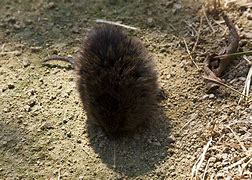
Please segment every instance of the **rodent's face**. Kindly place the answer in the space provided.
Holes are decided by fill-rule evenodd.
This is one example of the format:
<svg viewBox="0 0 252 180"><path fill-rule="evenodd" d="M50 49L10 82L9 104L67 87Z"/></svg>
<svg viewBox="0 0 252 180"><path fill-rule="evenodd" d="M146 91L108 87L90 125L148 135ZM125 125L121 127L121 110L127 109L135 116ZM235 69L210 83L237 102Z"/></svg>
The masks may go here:
<svg viewBox="0 0 252 180"><path fill-rule="evenodd" d="M115 98L111 96L107 95L103 95L97 98L96 97L95 103L94 103L92 108L92 112L91 112L95 122L102 127L106 134L115 134L119 133L123 128L124 130L124 121L125 121L123 113L121 110L120 104L118 100Z"/></svg>

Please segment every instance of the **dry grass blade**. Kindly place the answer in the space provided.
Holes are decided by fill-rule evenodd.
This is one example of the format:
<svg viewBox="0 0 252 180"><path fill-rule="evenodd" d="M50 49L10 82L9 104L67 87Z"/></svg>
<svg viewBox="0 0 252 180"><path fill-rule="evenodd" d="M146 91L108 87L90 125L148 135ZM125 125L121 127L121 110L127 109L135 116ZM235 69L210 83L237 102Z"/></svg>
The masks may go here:
<svg viewBox="0 0 252 180"><path fill-rule="evenodd" d="M188 54L189 54L189 56L193 63L196 67L197 69L201 69L199 67L193 59L190 52L188 48L188 46L184 38L183 39L184 43Z"/></svg>
<svg viewBox="0 0 252 180"><path fill-rule="evenodd" d="M194 116L191 116L189 120L182 126L183 127L179 129L178 133L179 135L181 131L189 124L190 124L191 121L196 120L194 119L198 116L196 115L192 115Z"/></svg>
<svg viewBox="0 0 252 180"><path fill-rule="evenodd" d="M4 51L5 43L1 46L1 53Z"/></svg>
<svg viewBox="0 0 252 180"><path fill-rule="evenodd" d="M61 169L59 169L58 174L58 178L56 179L60 180L61 178Z"/></svg>
<svg viewBox="0 0 252 180"><path fill-rule="evenodd" d="M198 43L201 31L202 27L202 23L203 17L201 16L200 20L200 24L197 34L197 38L192 50L192 52L194 52Z"/></svg>
<svg viewBox="0 0 252 180"><path fill-rule="evenodd" d="M204 180L206 175L207 171L209 165L210 159L208 159L204 172L202 180L203 179Z"/></svg>
<svg viewBox="0 0 252 180"><path fill-rule="evenodd" d="M202 77L207 80L215 83L223 86L230 89L231 90L239 94L240 95L241 95L245 97L249 97L247 96L242 94L242 93L235 89L227 85L226 84L214 79L204 76Z"/></svg>
<svg viewBox="0 0 252 180"><path fill-rule="evenodd" d="M193 32L193 33L197 34L197 32L195 28L188 22L185 20L182 21L189 27L189 30L190 28Z"/></svg>
<svg viewBox="0 0 252 180"><path fill-rule="evenodd" d="M224 126L229 129L233 134L235 138L238 142L245 153L247 153L248 152L246 148L242 142L241 143L240 139L232 129L230 126L226 125Z"/></svg>
<svg viewBox="0 0 252 180"><path fill-rule="evenodd" d="M248 165L249 164L252 162L252 158L250 157L249 161L246 163L242 165L242 171L243 173L245 169Z"/></svg>
<svg viewBox="0 0 252 180"><path fill-rule="evenodd" d="M219 55L212 58L216 59L221 59L235 57L239 57L245 55L252 55L252 51L245 51L247 52L242 52L234 53Z"/></svg>
<svg viewBox="0 0 252 180"><path fill-rule="evenodd" d="M212 141L212 137L211 137L208 142L203 149L203 152L199 157L194 165L192 169L192 178L195 177L197 177L198 171L201 166L203 161L204 161L205 157L205 155Z"/></svg>
<svg viewBox="0 0 252 180"><path fill-rule="evenodd" d="M252 67L251 65L246 79L244 87L243 92L242 91L243 96L241 96L238 102L238 104L242 101L244 97L249 95L249 91L251 82L252 72ZM247 100L246 98L245 100Z"/></svg>
<svg viewBox="0 0 252 180"><path fill-rule="evenodd" d="M208 24L213 32L214 34L215 32L215 30L212 25L206 14L206 12L204 8L203 10L203 14L206 19Z"/></svg>
<svg viewBox="0 0 252 180"><path fill-rule="evenodd" d="M16 50L15 51L1 52L0 51L0 55L4 55L13 54L13 55L18 54L21 52Z"/></svg>
<svg viewBox="0 0 252 180"><path fill-rule="evenodd" d="M247 158L248 157L243 157L243 158L236 162L225 168L225 169L229 170L243 163Z"/></svg>
<svg viewBox="0 0 252 180"><path fill-rule="evenodd" d="M111 21L103 20L101 19L97 19L96 22L98 23L102 23L114 25L129 29L135 30L139 30L139 28L134 27L130 26L115 22Z"/></svg>

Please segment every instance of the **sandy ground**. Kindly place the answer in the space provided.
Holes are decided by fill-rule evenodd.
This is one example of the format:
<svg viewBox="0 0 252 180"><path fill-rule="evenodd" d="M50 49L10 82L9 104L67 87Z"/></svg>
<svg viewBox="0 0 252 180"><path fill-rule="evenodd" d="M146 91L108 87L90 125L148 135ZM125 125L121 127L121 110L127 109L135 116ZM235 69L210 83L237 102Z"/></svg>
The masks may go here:
<svg viewBox="0 0 252 180"><path fill-rule="evenodd" d="M201 165L198 169L197 177L201 179L220 178L229 178L247 179L251 178L252 167L251 163L252 135L251 125L252 117L252 108L251 101L244 102L238 105L239 95L232 91L223 87L216 93L208 95L202 77L202 64L208 52L218 52L225 47L228 31L223 23L219 25L209 16L210 26L205 16L200 26L200 15L201 3L196 1L173 1L159 0L154 2L149 0L110 0L106 1L94 0L58 0L53 1L31 0L17 1L1 0L0 7L0 179L191 179L193 166L202 153L206 143L211 142ZM42 66L41 61L52 54L67 55L74 55L86 33L95 23L95 19L106 19L119 22L140 28L140 31L127 30L128 34L139 37L154 56L159 74L160 87L164 90L166 99L160 102L157 114L153 119L150 127L145 128L132 137L125 137L115 141L108 140L99 128L91 127L86 125L86 116L82 109L75 86L73 70L68 64L57 62L47 66ZM232 6L226 9L229 17L236 25L242 38L240 50L251 50L251 33L252 21L249 17L250 11L239 6ZM244 63L223 78L227 83L241 92L250 66ZM199 27L201 31L197 47L192 54L193 58L200 68L196 68L189 57L183 39L184 37L190 50L194 47ZM231 166L238 161L237 165Z"/></svg>

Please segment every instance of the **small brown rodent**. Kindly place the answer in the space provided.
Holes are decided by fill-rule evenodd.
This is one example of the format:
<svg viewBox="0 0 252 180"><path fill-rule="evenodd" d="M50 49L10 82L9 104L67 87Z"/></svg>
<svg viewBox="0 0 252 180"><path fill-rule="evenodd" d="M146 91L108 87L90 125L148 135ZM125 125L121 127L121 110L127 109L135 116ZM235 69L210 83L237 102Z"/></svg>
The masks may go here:
<svg viewBox="0 0 252 180"><path fill-rule="evenodd" d="M151 116L157 103L157 94L158 90L157 79L157 74L155 70L152 57L142 43L136 38L127 36L119 27L108 25L99 25L90 31L80 48L80 50L77 58L74 62L74 66L77 77L77 85L81 100L88 117L88 121L93 122L102 127L105 132L110 135L119 134L126 131L133 131L139 126L147 122Z"/></svg>

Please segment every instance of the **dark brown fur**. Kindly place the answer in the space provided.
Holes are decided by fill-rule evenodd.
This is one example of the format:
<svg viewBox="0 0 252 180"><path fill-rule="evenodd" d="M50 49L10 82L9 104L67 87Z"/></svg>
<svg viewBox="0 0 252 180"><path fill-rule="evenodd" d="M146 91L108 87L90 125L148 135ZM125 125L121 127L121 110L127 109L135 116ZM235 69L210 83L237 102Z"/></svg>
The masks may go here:
<svg viewBox="0 0 252 180"><path fill-rule="evenodd" d="M143 124L150 118L156 104L157 86L157 76L154 67L152 58L142 43L135 38L129 37L117 27L109 25L104 25L94 28L88 35L82 46L75 65L77 76L77 84L81 99L88 116L89 121L94 122L102 127L107 133L111 134L120 133L126 131L131 131Z"/></svg>

